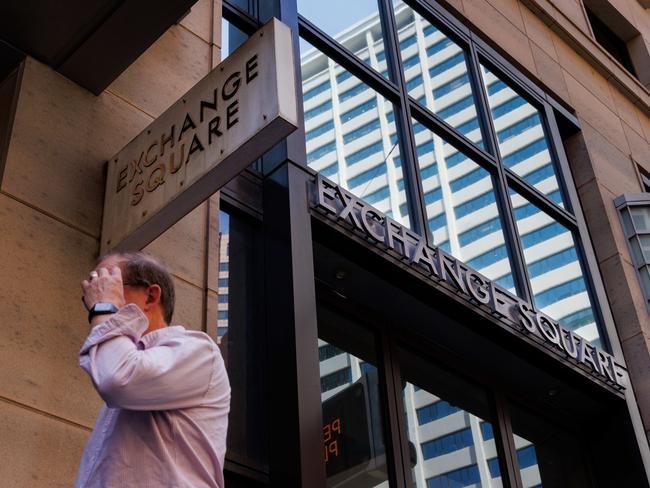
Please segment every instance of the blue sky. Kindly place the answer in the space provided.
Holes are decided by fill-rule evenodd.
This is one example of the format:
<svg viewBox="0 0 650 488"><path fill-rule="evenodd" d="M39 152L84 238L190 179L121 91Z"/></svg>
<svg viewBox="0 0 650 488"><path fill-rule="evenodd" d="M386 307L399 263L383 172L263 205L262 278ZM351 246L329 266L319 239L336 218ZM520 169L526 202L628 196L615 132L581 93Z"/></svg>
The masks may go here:
<svg viewBox="0 0 650 488"><path fill-rule="evenodd" d="M330 35L334 36L359 20L377 12L378 8L376 0L298 0L298 9L299 13Z"/></svg>
<svg viewBox="0 0 650 488"><path fill-rule="evenodd" d="M377 0L298 0L298 9L299 13L316 25L322 30L333 37L350 26L362 19L377 13L378 9ZM228 35L228 28L229 24L224 19L223 23L222 42L222 57L225 57L230 51ZM301 52L311 48L306 42L301 41Z"/></svg>

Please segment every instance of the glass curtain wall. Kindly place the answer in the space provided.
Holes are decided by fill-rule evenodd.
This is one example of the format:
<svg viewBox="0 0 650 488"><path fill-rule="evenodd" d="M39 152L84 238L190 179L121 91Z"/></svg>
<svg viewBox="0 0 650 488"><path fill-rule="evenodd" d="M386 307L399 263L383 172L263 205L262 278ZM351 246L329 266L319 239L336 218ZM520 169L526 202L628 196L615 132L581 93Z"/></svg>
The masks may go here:
<svg viewBox="0 0 650 488"><path fill-rule="evenodd" d="M582 261L575 218L564 194L557 155L562 149L550 137L543 104L497 70L463 34L455 31L419 2L377 0L317 2L298 0L301 68L306 139L307 164L384 213L419 232L430 241L536 307L596 345L603 345L593 299Z"/></svg>

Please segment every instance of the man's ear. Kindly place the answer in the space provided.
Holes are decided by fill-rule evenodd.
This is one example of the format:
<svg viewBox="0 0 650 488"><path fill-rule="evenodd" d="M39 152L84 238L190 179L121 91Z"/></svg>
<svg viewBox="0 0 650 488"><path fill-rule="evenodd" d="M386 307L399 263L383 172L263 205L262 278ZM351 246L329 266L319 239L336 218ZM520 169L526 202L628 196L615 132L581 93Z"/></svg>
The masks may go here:
<svg viewBox="0 0 650 488"><path fill-rule="evenodd" d="M160 303L161 293L161 288L158 284L154 284L149 286L147 293L146 303L150 305L154 306Z"/></svg>

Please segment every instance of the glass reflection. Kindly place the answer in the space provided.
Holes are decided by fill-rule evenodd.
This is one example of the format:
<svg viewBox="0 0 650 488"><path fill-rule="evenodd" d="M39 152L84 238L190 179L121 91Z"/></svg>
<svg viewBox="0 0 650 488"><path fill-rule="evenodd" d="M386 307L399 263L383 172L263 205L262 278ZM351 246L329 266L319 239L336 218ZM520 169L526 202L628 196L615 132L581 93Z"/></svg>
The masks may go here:
<svg viewBox="0 0 650 488"><path fill-rule="evenodd" d="M436 135L417 122L413 120L418 159L418 165L421 177L429 229L432 234L435 244L515 294L514 283L506 244L492 180L490 173L459 151L446 144Z"/></svg>
<svg viewBox="0 0 650 488"><path fill-rule="evenodd" d="M575 437L527 411L515 404L511 404L511 418L517 456L518 467L522 482L523 488L558 488L562 487L582 488L594 485L589 482L585 461L581 453L585 452L583 445Z"/></svg>
<svg viewBox="0 0 650 488"><path fill-rule="evenodd" d="M409 226L408 207L403 182L400 154L392 104L321 52L307 44L301 55L303 99L305 115L305 133L307 152L307 164L328 178L336 182L376 208L403 224Z"/></svg>
<svg viewBox="0 0 650 488"><path fill-rule="evenodd" d="M499 465L492 424L490 423L486 395L481 389L401 350L400 357L405 385L403 395L408 433L412 454L411 465L415 488L484 487L497 488L503 486L497 469ZM496 476L491 475L496 464Z"/></svg>
<svg viewBox="0 0 650 488"><path fill-rule="evenodd" d="M462 48L407 5L400 1L395 1L394 6L398 30L400 52L409 95L436 114L472 141L483 147L482 136L473 92L468 72L466 56Z"/></svg>
<svg viewBox="0 0 650 488"><path fill-rule="evenodd" d="M227 458L231 461L262 472L268 472L268 427L266 419L258 413L267 409L268 396L267 391L268 380L265 368L259 368L260 358L266 354L266 342L263 325L263 302L259 299L263 285L258 278L259 266L257 261L260 250L259 230L255 222L237 214L219 210L218 233L219 259L216 276L219 283L210 286L218 291L216 296L209 295L209 303L216 301L217 315L216 328L208 331L211 337L215 338L227 369L231 388L231 410L229 416L230 429L227 440Z"/></svg>
<svg viewBox="0 0 650 488"><path fill-rule="evenodd" d="M248 39L248 35L243 32L225 19L222 18L221 25L221 58L222 62L226 58L242 44Z"/></svg>
<svg viewBox="0 0 650 488"><path fill-rule="evenodd" d="M536 307L569 329L574 331L595 345L600 346L600 338L591 301L581 267L573 235L569 230L515 191L510 189L510 196L527 267ZM551 194L551 198L559 198L559 190Z"/></svg>
<svg viewBox="0 0 650 488"><path fill-rule="evenodd" d="M383 416L379 394L374 337L369 331L328 310L319 309L319 335L318 344L321 396L323 419L323 460L325 464L327 486L341 488L371 487L385 488L389 487L383 428Z"/></svg>
<svg viewBox="0 0 650 488"><path fill-rule="evenodd" d="M311 0L298 0L298 12L361 59L364 63L373 68L384 76L388 77L382 29L377 0L330 0L326 2L319 2ZM305 47L307 42L301 39L301 52Z"/></svg>
<svg viewBox="0 0 650 488"><path fill-rule="evenodd" d="M217 343L221 344L223 337L228 333L229 290L229 271L230 264L229 259L230 237L230 216L227 212L220 211L219 216L219 261L218 280Z"/></svg>
<svg viewBox="0 0 650 488"><path fill-rule="evenodd" d="M509 168L545 195L553 195L553 199L559 206L564 206L554 165L551 156L544 131L540 112L483 65L481 65L483 79L488 95L488 101L495 129L497 134L499 149L504 165Z"/></svg>

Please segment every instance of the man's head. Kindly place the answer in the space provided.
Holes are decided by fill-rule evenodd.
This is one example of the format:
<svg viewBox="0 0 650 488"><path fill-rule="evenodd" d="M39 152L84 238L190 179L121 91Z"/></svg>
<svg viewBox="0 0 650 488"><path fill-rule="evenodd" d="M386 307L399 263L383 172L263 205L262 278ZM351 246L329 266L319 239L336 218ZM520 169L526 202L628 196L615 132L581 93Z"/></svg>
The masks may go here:
<svg viewBox="0 0 650 488"><path fill-rule="evenodd" d="M107 254L98 259L96 269L117 266L121 268L124 286L125 304L134 303L147 315L159 312L165 323L169 325L173 316L175 299L174 285L170 274L162 263L153 256L145 252L139 251L135 252L115 252Z"/></svg>

